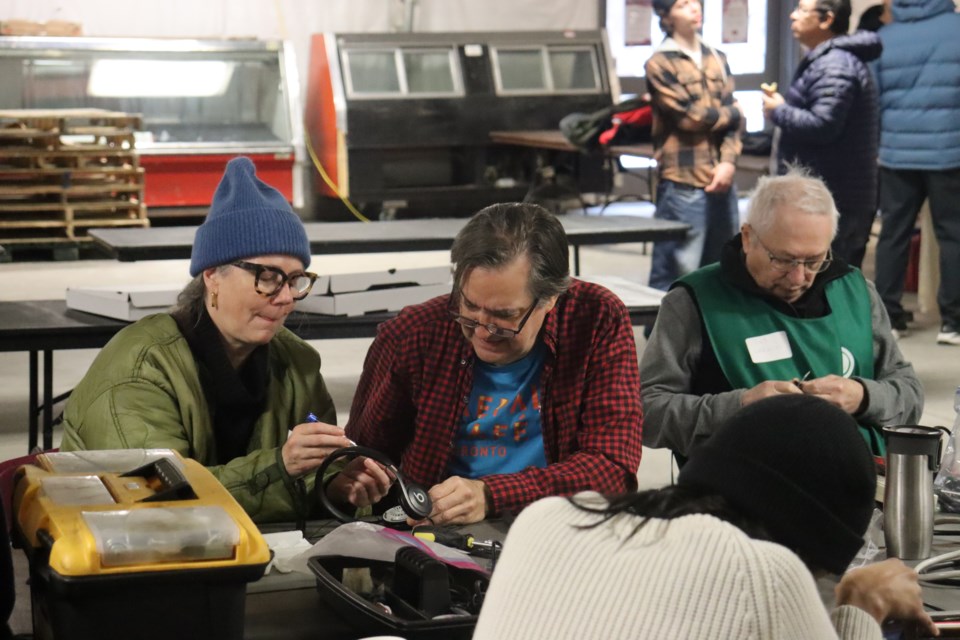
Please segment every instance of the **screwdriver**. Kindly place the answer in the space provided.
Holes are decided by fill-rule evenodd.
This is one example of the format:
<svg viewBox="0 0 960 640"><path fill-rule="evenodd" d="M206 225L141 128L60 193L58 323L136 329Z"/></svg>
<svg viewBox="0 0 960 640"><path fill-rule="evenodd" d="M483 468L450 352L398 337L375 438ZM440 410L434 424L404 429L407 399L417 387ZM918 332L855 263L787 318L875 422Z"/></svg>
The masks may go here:
<svg viewBox="0 0 960 640"><path fill-rule="evenodd" d="M414 528L412 532L413 536L426 541L434 542L465 551L484 551L493 549L496 543L491 540L477 540L470 534L463 534L448 528L427 526L419 526Z"/></svg>

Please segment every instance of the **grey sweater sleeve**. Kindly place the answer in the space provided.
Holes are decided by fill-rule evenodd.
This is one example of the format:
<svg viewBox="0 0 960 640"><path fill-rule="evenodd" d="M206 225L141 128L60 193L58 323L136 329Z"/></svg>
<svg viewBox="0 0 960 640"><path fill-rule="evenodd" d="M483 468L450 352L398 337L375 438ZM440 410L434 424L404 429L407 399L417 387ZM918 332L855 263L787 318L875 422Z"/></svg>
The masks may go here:
<svg viewBox="0 0 960 640"><path fill-rule="evenodd" d="M917 424L923 411L923 389L912 365L905 360L896 341L892 336L890 321L873 283L867 280L871 303L871 316L873 335L874 377L870 380L856 378L864 385L868 398L865 410L856 416L858 421L881 426L888 425Z"/></svg>
<svg viewBox="0 0 960 640"><path fill-rule="evenodd" d="M702 343L700 313L689 292L684 287L676 287L663 298L655 326L643 352L640 365L641 393L644 415L644 445L655 448L668 448L686 456L694 441L711 435L716 427L740 408L743 389L714 394L696 395L691 392L694 372L699 365Z"/></svg>

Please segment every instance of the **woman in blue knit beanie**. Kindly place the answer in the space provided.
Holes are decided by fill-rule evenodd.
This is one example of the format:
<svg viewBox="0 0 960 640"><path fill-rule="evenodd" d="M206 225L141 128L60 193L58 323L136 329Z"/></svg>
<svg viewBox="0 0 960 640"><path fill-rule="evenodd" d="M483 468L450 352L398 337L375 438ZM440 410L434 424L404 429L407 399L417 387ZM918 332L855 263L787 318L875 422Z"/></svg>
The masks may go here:
<svg viewBox="0 0 960 640"><path fill-rule="evenodd" d="M296 301L308 294L317 276L306 271L312 258L304 226L282 194L259 179L249 158L231 159L213 197L208 215L197 231L190 264L191 281L180 294L177 306L169 313L151 315L122 330L102 350L72 394L65 411L62 449L171 448L206 465L256 521L287 520L309 516L318 507L311 472L335 449L350 445L336 422L335 407L321 375L319 353L283 326ZM306 421L310 413L320 420Z"/></svg>

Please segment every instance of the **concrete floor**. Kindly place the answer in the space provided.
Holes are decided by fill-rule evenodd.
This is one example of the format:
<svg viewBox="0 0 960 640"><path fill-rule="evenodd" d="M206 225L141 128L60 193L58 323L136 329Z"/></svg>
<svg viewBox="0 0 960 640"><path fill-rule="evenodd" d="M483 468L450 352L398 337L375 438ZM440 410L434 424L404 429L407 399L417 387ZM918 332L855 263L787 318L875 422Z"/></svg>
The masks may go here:
<svg viewBox="0 0 960 640"><path fill-rule="evenodd" d="M70 262L17 262L0 265L0 300L50 299L64 297L66 288L72 286L140 283L181 284L187 281L188 260L178 260L123 263L110 260L81 260ZM921 424L952 426L954 419L953 399L955 387L960 383L960 348L935 345L935 338L939 324L936 314L918 314L912 332L901 340L901 348L916 368L925 388L926 404ZM0 353L0 461L27 453L27 353ZM339 423L345 422L370 339L312 341L323 358L322 370L337 406ZM315 256L310 269L318 273L342 273L392 268L442 265L448 262L448 252L420 252L414 253ZM581 266L584 274L611 274L644 281L649 271L649 257L640 243L581 248ZM97 350L56 351L55 358L55 394L67 391L80 381ZM641 487L654 487L668 484L671 479L670 459L665 451L645 448L639 474ZM644 340L641 332L636 331L638 349L642 351ZM872 273L873 251L868 256L867 275ZM907 306L915 308L915 297L908 294ZM55 445L61 434L55 432Z"/></svg>

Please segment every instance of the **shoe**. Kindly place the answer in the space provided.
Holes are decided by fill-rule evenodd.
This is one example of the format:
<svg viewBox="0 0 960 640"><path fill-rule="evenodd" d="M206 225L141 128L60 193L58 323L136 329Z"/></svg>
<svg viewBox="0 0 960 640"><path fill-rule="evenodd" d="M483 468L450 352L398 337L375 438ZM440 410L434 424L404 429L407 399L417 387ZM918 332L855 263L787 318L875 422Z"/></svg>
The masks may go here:
<svg viewBox="0 0 960 640"><path fill-rule="evenodd" d="M905 315L896 315L890 316L891 324L891 333L894 339L898 341L902 338L909 335L908 321Z"/></svg>
<svg viewBox="0 0 960 640"><path fill-rule="evenodd" d="M937 336L937 343L947 345L960 346L960 331L949 325L943 325Z"/></svg>
<svg viewBox="0 0 960 640"><path fill-rule="evenodd" d="M901 332L901 335L905 335L905 333L908 329L908 319L903 315L897 315L895 316L890 316L891 326L894 330Z"/></svg>

